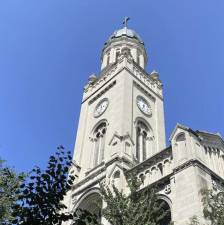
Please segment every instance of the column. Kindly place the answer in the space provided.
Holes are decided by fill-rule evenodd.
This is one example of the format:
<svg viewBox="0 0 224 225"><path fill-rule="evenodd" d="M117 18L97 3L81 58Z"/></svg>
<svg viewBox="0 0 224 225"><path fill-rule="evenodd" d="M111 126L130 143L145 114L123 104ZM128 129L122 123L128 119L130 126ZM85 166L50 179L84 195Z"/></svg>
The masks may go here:
<svg viewBox="0 0 224 225"><path fill-rule="evenodd" d="M131 50L131 54L135 62L137 63L137 49L133 48Z"/></svg>
<svg viewBox="0 0 224 225"><path fill-rule="evenodd" d="M110 57L109 64L112 64L116 62L116 51L113 47L110 52Z"/></svg>
<svg viewBox="0 0 224 225"><path fill-rule="evenodd" d="M94 162L94 166L97 166L98 162L99 148L99 144L100 140L99 137L98 137L95 142L95 147Z"/></svg>
<svg viewBox="0 0 224 225"><path fill-rule="evenodd" d="M140 146L139 139L139 131L140 133L139 128L137 128L136 131L136 154L135 155L137 160L139 161L139 153L140 151L139 152L140 147L139 144Z"/></svg>
<svg viewBox="0 0 224 225"><path fill-rule="evenodd" d="M102 61L101 68L102 71L107 65L107 58L108 58L107 54L104 54Z"/></svg>
<svg viewBox="0 0 224 225"><path fill-rule="evenodd" d="M90 168L88 169L91 169L95 166L94 161L95 161L95 157L93 156L95 156L95 152L96 142L97 139L93 138L91 138L92 146L90 157L90 163L89 161Z"/></svg>
<svg viewBox="0 0 224 225"><path fill-rule="evenodd" d="M146 147L147 148L146 142L147 142L146 138L147 138L145 133L143 133L143 147L142 151L143 157L143 161L147 158L146 149L147 151Z"/></svg>
<svg viewBox="0 0 224 225"><path fill-rule="evenodd" d="M221 177L222 175L222 171L221 162L220 151L217 147L216 151L217 149L217 158L218 172Z"/></svg>
<svg viewBox="0 0 224 225"><path fill-rule="evenodd" d="M141 53L141 55L139 55L140 66L144 69L145 66L144 57Z"/></svg>
<svg viewBox="0 0 224 225"><path fill-rule="evenodd" d="M150 169L148 169L145 173L145 185L148 185L150 182Z"/></svg>
<svg viewBox="0 0 224 225"><path fill-rule="evenodd" d="M221 173L223 179L224 177L224 160L223 155L224 155L222 151L221 150L220 157L220 163L221 161L220 165L221 163L221 167L222 175Z"/></svg>
<svg viewBox="0 0 224 225"><path fill-rule="evenodd" d="M138 152L139 150L139 161L142 162L143 160L143 134L144 133L140 132L138 138L139 148Z"/></svg>
<svg viewBox="0 0 224 225"><path fill-rule="evenodd" d="M146 146L147 150L147 157L151 157L154 153L153 138L154 137L147 137L146 142L146 144L147 148Z"/></svg>
<svg viewBox="0 0 224 225"><path fill-rule="evenodd" d="M99 158L100 156L99 161L100 164L103 160L104 158L104 153L105 139L105 135L102 135L100 138L100 151Z"/></svg>

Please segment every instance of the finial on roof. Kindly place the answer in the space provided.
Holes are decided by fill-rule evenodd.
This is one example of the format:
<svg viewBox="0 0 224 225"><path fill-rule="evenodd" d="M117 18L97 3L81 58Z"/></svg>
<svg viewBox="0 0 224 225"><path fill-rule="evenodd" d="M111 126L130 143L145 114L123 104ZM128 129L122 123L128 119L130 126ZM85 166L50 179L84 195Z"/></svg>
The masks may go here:
<svg viewBox="0 0 224 225"><path fill-rule="evenodd" d="M153 70L150 75L153 79L158 80L159 76L159 73L157 71Z"/></svg>
<svg viewBox="0 0 224 225"><path fill-rule="evenodd" d="M97 76L95 74L91 74L88 79L88 84L92 85L93 84L97 81Z"/></svg>
<svg viewBox="0 0 224 225"><path fill-rule="evenodd" d="M126 28L127 28L128 22L130 19L129 17L125 17L123 23Z"/></svg>
<svg viewBox="0 0 224 225"><path fill-rule="evenodd" d="M154 70L150 73L152 74L159 73L155 70Z"/></svg>

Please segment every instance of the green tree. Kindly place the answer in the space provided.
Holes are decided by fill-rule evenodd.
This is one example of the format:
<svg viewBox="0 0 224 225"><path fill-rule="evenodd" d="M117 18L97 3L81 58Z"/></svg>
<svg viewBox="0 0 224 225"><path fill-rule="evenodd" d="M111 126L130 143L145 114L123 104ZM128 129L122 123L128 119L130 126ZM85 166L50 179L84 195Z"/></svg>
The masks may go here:
<svg viewBox="0 0 224 225"><path fill-rule="evenodd" d="M203 213L204 211L204 217L211 222L212 225L224 225L224 192L222 192L216 193L211 190L207 190L205 189L201 191L203 198L202 196L202 200L204 208Z"/></svg>
<svg viewBox="0 0 224 225"><path fill-rule="evenodd" d="M14 215L16 218L14 221L15 224L28 225L61 225L63 221L65 221L73 218L72 214L66 211L67 207L62 201L67 192L71 189L75 177L69 173L69 169L72 164L71 152L65 152L63 146L59 146L57 151L55 155L50 156L46 170L42 170L38 167L34 168L24 183L20 187L18 194L18 202L14 209Z"/></svg>
<svg viewBox="0 0 224 225"><path fill-rule="evenodd" d="M16 193L18 196L18 200L14 208L13 216L17 218L13 222L14 224L27 225L61 225L63 221L73 220L73 225L100 225L98 218L98 215L93 215L85 210L79 209L73 214L69 212L66 206L62 201L67 192L71 190L75 177L68 172L72 164L71 152L65 152L63 147L61 145L54 156L50 156L46 170L42 170L38 167L34 168L27 178ZM156 195L156 191L151 189L139 190L140 182L138 179L134 177L128 181L128 183L130 190L130 194L126 195L121 192L114 186L112 191L107 187L101 187L103 198L107 204L106 208L102 210L102 215L113 225L154 225L167 224L166 219L170 219L169 216L170 212L164 207L164 203L160 202Z"/></svg>
<svg viewBox="0 0 224 225"><path fill-rule="evenodd" d="M104 200L107 204L106 208L102 210L102 215L113 225L137 225L135 224L142 225L152 225L169 224L166 220L170 220L169 215L170 214L169 210L165 209L163 202L160 202L156 193L155 189L151 189L139 190L140 182L137 178L133 176L132 179L128 180L128 185L130 189L129 195L125 195L121 190L121 192L113 185L112 191L107 187L101 187L102 194Z"/></svg>
<svg viewBox="0 0 224 225"><path fill-rule="evenodd" d="M198 222L198 217L196 216L194 216L190 218L190 224L188 225L200 225L199 220Z"/></svg>
<svg viewBox="0 0 224 225"><path fill-rule="evenodd" d="M3 160L0 160L0 224L11 224L14 218L12 215L13 210L13 206L15 205L18 198L18 194L16 194L17 189L18 190L21 183L24 179L25 174L18 174L11 168L5 165Z"/></svg>
<svg viewBox="0 0 224 225"><path fill-rule="evenodd" d="M101 225L101 223L99 221L99 215L91 214L89 211L81 209L78 209L73 217L73 221L72 225Z"/></svg>

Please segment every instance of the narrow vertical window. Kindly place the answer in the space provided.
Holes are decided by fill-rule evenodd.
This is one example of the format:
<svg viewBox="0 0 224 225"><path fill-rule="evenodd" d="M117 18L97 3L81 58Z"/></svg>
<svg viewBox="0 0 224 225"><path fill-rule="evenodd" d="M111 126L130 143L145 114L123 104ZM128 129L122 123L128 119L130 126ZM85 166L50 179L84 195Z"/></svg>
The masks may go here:
<svg viewBox="0 0 224 225"><path fill-rule="evenodd" d="M104 122L103 122L96 128L94 132L95 140L94 158L94 166L96 166L102 162L104 158L105 146L106 127L106 123Z"/></svg>
<svg viewBox="0 0 224 225"><path fill-rule="evenodd" d="M108 53L107 56L107 67L109 65L110 61L110 53Z"/></svg>
<svg viewBox="0 0 224 225"><path fill-rule="evenodd" d="M116 49L116 62L121 52L120 49Z"/></svg>
<svg viewBox="0 0 224 225"><path fill-rule="evenodd" d="M150 137L150 130L148 126L143 122L142 121L138 121L137 123L136 132L136 159L140 162L145 161L148 156L150 151L151 151L150 147L150 143L148 143L150 140L149 135Z"/></svg>

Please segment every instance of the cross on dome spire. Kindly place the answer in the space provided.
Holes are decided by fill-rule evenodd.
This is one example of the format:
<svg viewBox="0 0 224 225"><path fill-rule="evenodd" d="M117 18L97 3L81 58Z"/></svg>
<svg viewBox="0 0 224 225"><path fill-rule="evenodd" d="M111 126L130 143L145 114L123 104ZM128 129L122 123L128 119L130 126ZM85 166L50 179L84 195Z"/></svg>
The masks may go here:
<svg viewBox="0 0 224 225"><path fill-rule="evenodd" d="M128 23L128 19L129 20L131 19L129 17L125 17L123 23L126 28L127 28Z"/></svg>

